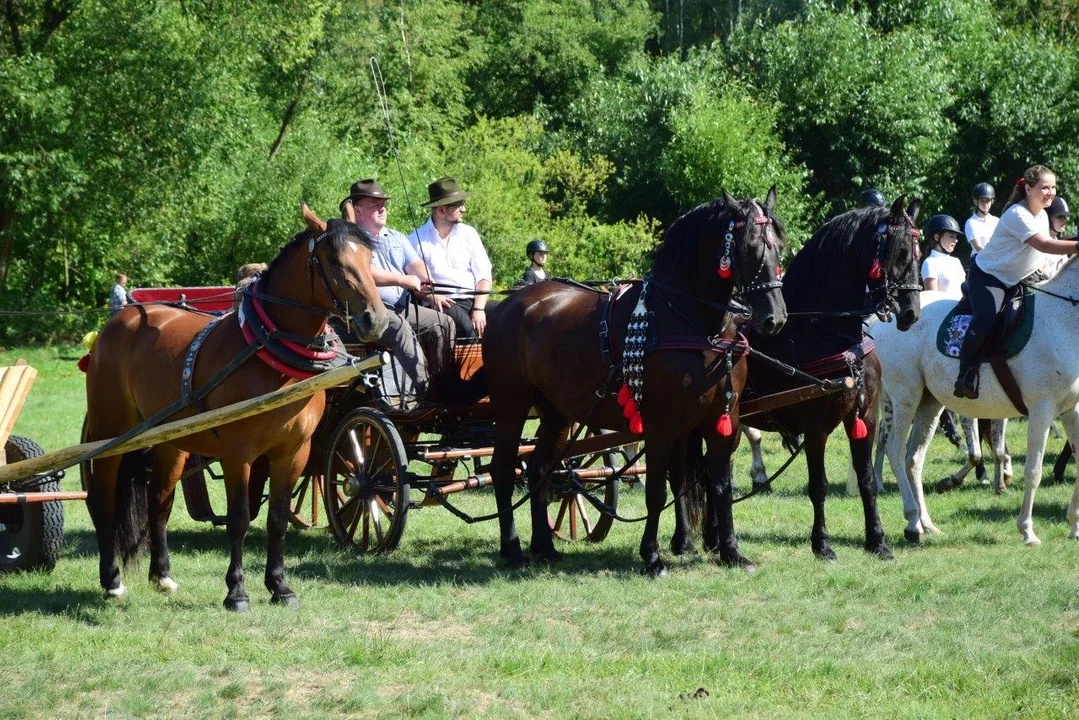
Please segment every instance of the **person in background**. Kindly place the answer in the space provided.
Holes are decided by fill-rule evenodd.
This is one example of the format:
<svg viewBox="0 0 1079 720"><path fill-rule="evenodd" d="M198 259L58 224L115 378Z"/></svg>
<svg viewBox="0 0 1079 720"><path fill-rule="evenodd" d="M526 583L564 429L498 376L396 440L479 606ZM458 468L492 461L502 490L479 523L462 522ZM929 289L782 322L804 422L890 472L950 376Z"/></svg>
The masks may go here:
<svg viewBox="0 0 1079 720"><path fill-rule="evenodd" d="M860 205L863 207L886 207L887 203L882 193L873 187L862 192L860 196Z"/></svg>
<svg viewBox="0 0 1079 720"><path fill-rule="evenodd" d="M109 301L109 305L112 315L116 313L132 301L130 294L126 291L126 286L128 279L125 274L121 273L116 275L116 283L110 292Z"/></svg>
<svg viewBox="0 0 1079 720"><path fill-rule="evenodd" d="M473 227L463 223L466 199L471 195L462 191L454 177L442 177L428 185L429 200L420 206L430 210L430 220L410 234L409 239L417 255L422 258L430 274L436 293L430 299L430 303L452 317L457 326L459 337L482 337L486 324L486 312L495 304L488 302L492 284L492 266L478 233Z"/></svg>
<svg viewBox="0 0 1079 720"><path fill-rule="evenodd" d="M1056 175L1049 169L1039 164L1027 169L1022 177L1016 182L1004 211L990 241L972 263L965 289L972 311L972 317L960 351L959 373L954 390L956 397L974 399L978 397L979 373L982 351L995 317L1005 299L1027 276L1043 267L1048 255L1071 255L1079 251L1078 242L1051 238L1047 211L1056 196Z"/></svg>
<svg viewBox="0 0 1079 720"><path fill-rule="evenodd" d="M957 299L962 296L961 286L966 277L966 273L960 261L952 255L960 239L964 236L956 220L952 216L943 214L932 217L923 230L930 243L930 252L922 263L921 270L924 290L941 292Z"/></svg>
<svg viewBox="0 0 1079 720"><path fill-rule="evenodd" d="M965 223L964 234L972 249L971 259L986 246L993 234L1000 219L990 213L991 208L995 195L995 189L989 183L981 182L973 186L972 195L975 211Z"/></svg>
<svg viewBox="0 0 1079 720"><path fill-rule="evenodd" d="M521 287L546 280L549 276L545 268L548 255L548 247L542 239L533 239L527 244L526 253L531 263L515 286Z"/></svg>
<svg viewBox="0 0 1079 720"><path fill-rule="evenodd" d="M1047 212L1049 220L1051 238L1058 239L1065 237L1065 229L1069 220L1073 214L1070 209L1063 196L1056 196Z"/></svg>

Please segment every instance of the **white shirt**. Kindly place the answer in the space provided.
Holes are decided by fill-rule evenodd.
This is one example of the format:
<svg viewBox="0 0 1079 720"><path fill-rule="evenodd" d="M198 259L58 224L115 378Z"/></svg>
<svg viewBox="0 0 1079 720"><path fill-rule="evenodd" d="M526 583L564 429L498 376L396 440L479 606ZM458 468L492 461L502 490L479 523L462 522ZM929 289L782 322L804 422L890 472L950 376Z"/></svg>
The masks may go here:
<svg viewBox="0 0 1079 720"><path fill-rule="evenodd" d="M946 295L957 299L962 296L961 285L965 280L966 272L957 258L933 248L923 262L921 268L922 279L936 279L936 290Z"/></svg>
<svg viewBox="0 0 1079 720"><path fill-rule="evenodd" d="M974 253L979 252L978 247L984 247L990 240L999 222L999 218L991 214L981 217L976 211L965 223L964 233L967 240L970 243Z"/></svg>
<svg viewBox="0 0 1079 720"><path fill-rule="evenodd" d="M431 220L411 233L408 238L417 253L425 262L434 283L473 291L480 280L492 281L492 266L478 233L473 227L463 223L457 223L452 227L448 238L444 241L440 238ZM436 287L436 292L456 297L472 297L453 293L453 289Z"/></svg>
<svg viewBox="0 0 1079 720"><path fill-rule="evenodd" d="M1049 222L1047 213L1040 209L1037 215L1032 215L1023 203L1019 202L1011 206L1004 212L988 245L978 254L976 262L979 268L995 277L1007 286L1016 286L1027 276L1043 267L1048 256L1028 245L1026 241L1038 233L1049 237Z"/></svg>

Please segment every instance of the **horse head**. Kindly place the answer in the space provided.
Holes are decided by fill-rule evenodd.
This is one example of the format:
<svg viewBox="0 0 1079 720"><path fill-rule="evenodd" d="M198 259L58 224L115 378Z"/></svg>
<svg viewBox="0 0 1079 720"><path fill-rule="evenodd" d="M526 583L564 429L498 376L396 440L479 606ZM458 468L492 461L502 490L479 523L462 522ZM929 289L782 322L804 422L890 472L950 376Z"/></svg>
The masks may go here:
<svg viewBox="0 0 1079 720"><path fill-rule="evenodd" d="M906 196L902 194L877 222L875 242L872 246L875 253L870 260L868 275L868 285L871 298L878 308L878 316L885 321L890 313L895 313L898 330L905 331L918 320L920 313L920 292L922 288L920 277L920 256L918 248L919 231L916 224L922 201L915 197L905 210Z"/></svg>
<svg viewBox="0 0 1079 720"><path fill-rule="evenodd" d="M728 277L734 281L738 291L750 304L756 330L763 335L774 335L781 331L786 322L787 313L782 291L782 270L779 263L787 243L784 228L775 215L776 189L774 185L769 189L763 207L756 199L736 200L723 190L723 202L733 210L733 217L729 218L719 244L710 253L714 258L711 263L702 263L705 274L715 273L723 281L725 258L730 270Z"/></svg>
<svg viewBox="0 0 1079 720"><path fill-rule="evenodd" d="M374 341L382 335L388 323L387 312L378 293L371 271L374 239L358 225L339 219L322 220L304 203L302 210L307 230L302 235L307 238L308 266L314 304L319 307L344 319L352 325L357 336L363 341Z"/></svg>

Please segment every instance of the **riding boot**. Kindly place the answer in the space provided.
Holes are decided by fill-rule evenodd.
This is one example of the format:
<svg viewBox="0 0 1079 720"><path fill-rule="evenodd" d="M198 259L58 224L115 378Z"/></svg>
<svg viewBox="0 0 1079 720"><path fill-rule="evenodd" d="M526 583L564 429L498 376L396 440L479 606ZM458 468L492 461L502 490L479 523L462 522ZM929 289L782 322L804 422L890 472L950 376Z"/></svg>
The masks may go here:
<svg viewBox="0 0 1079 720"><path fill-rule="evenodd" d="M979 395L979 387L980 381L979 372L980 360L978 356L982 345L977 331L973 327L968 330L960 352L959 374L955 384L953 393L957 398L977 399Z"/></svg>

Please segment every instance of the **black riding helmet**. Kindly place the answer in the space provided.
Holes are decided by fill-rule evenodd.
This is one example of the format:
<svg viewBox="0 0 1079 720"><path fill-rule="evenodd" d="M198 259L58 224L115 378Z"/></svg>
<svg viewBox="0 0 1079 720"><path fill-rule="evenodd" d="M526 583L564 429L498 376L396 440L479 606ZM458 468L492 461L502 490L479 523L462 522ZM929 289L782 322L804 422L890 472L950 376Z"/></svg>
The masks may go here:
<svg viewBox="0 0 1079 720"><path fill-rule="evenodd" d="M546 253L549 252L548 247L544 241L539 239L534 239L527 244L526 253L528 258L531 259L534 254L538 252L542 252Z"/></svg>
<svg viewBox="0 0 1079 720"><path fill-rule="evenodd" d="M860 202L863 207L868 206L872 206L885 207L887 204L883 195L879 190L872 188L862 192L860 196Z"/></svg>
<svg viewBox="0 0 1079 720"><path fill-rule="evenodd" d="M972 191L972 198L977 199L995 199L995 190L992 185L985 182L982 182L975 185Z"/></svg>
<svg viewBox="0 0 1079 720"><path fill-rule="evenodd" d="M1046 213L1051 217L1055 217L1060 216L1069 217L1074 213L1071 213L1067 204L1063 197L1057 195Z"/></svg>
<svg viewBox="0 0 1079 720"><path fill-rule="evenodd" d="M923 229L924 234L932 242L936 242L933 234L948 232L952 232L961 238L965 238L965 234L956 220L952 216L943 214L934 216L930 219Z"/></svg>

